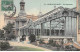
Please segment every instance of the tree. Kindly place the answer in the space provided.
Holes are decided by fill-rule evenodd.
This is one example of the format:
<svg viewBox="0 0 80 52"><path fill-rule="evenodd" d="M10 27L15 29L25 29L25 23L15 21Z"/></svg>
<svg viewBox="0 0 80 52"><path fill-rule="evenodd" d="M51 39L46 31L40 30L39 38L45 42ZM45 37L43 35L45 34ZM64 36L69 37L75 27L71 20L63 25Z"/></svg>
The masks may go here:
<svg viewBox="0 0 80 52"><path fill-rule="evenodd" d="M7 26L6 26L3 28L5 32L5 38L9 39L9 40L13 39L17 38L16 37L13 32L13 25L15 24L9 23L8 22Z"/></svg>
<svg viewBox="0 0 80 52"><path fill-rule="evenodd" d="M10 48L10 44L7 42L0 42L0 49L1 51L6 50L9 48Z"/></svg>
<svg viewBox="0 0 80 52"><path fill-rule="evenodd" d="M9 40L13 39L17 38L16 37L12 31L9 35L8 33L8 38Z"/></svg>
<svg viewBox="0 0 80 52"><path fill-rule="evenodd" d="M48 44L54 47L56 46L56 41L53 41L53 39L50 39Z"/></svg>
<svg viewBox="0 0 80 52"><path fill-rule="evenodd" d="M0 38L4 38L4 30L1 30L0 28Z"/></svg>
<svg viewBox="0 0 80 52"><path fill-rule="evenodd" d="M13 29L13 25L15 24L9 23L8 22L7 26L6 26L3 28L7 34L11 33Z"/></svg>
<svg viewBox="0 0 80 52"><path fill-rule="evenodd" d="M36 38L37 37L33 34L32 33L29 37L30 42L35 42Z"/></svg>
<svg viewBox="0 0 80 52"><path fill-rule="evenodd" d="M45 44L43 39L40 39L39 42L41 44Z"/></svg>
<svg viewBox="0 0 80 52"><path fill-rule="evenodd" d="M20 41L25 41L26 39L26 35L22 35L22 39L21 37Z"/></svg>

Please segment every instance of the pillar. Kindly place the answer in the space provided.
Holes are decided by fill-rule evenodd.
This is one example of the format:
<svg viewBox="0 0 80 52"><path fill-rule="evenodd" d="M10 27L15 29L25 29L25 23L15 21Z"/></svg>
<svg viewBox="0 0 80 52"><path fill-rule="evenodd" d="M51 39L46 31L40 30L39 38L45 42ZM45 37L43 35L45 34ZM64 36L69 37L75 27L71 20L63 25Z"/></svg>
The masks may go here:
<svg viewBox="0 0 80 52"><path fill-rule="evenodd" d="M39 33L40 35L38 36L41 36L41 23L39 26Z"/></svg>
<svg viewBox="0 0 80 52"><path fill-rule="evenodd" d="M33 32L35 36L35 26L34 28L34 31Z"/></svg>
<svg viewBox="0 0 80 52"><path fill-rule="evenodd" d="M73 38L73 35L72 32L73 34L72 29L72 16L71 19L71 34Z"/></svg>
<svg viewBox="0 0 80 52"><path fill-rule="evenodd" d="M60 26L59 28L59 37L60 35ZM59 20L60 20L60 19L59 18ZM60 24L60 21L59 22Z"/></svg>
<svg viewBox="0 0 80 52"><path fill-rule="evenodd" d="M50 37L51 35L51 20L50 22Z"/></svg>
<svg viewBox="0 0 80 52"><path fill-rule="evenodd" d="M64 31L65 33L64 33L66 37L66 16L65 18L64 27Z"/></svg>
<svg viewBox="0 0 80 52"><path fill-rule="evenodd" d="M68 18L68 22L67 26L68 24L67 28L68 26L68 32L67 34L69 37L70 33L70 26L69 25L70 21L70 17L66 17Z"/></svg>
<svg viewBox="0 0 80 52"><path fill-rule="evenodd" d="M43 30L44 32L43 28L43 24L41 24L41 34L43 37L44 33Z"/></svg>
<svg viewBox="0 0 80 52"><path fill-rule="evenodd" d="M25 32L27 35L28 37L28 29L26 27L26 32Z"/></svg>
<svg viewBox="0 0 80 52"><path fill-rule="evenodd" d="M59 29L59 37L60 35L60 27Z"/></svg>

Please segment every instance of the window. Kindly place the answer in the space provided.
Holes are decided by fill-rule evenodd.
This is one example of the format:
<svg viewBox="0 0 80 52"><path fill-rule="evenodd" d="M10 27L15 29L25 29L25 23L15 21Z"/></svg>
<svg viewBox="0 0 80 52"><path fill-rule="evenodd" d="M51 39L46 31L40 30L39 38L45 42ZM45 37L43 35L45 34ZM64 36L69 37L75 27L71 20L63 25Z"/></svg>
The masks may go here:
<svg viewBox="0 0 80 52"><path fill-rule="evenodd" d="M45 22L47 23L43 23L43 30L44 32L43 31L44 36L49 36L50 34L50 22Z"/></svg>
<svg viewBox="0 0 80 52"><path fill-rule="evenodd" d="M36 27L35 25L35 33L36 35L40 35L41 27L41 25L37 25Z"/></svg>
<svg viewBox="0 0 80 52"><path fill-rule="evenodd" d="M64 35L64 23L62 22L63 18L59 19L56 19L51 21L51 35L56 36Z"/></svg>

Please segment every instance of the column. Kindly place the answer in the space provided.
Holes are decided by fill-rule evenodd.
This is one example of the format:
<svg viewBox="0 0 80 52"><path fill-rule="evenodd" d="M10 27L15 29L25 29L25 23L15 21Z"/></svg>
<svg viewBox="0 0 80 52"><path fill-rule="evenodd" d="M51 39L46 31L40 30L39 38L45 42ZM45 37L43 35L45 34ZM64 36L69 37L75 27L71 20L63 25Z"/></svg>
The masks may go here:
<svg viewBox="0 0 80 52"><path fill-rule="evenodd" d="M34 28L34 32L33 30L34 35L36 35L35 32L35 26Z"/></svg>
<svg viewBox="0 0 80 52"><path fill-rule="evenodd" d="M55 28L54 30L54 36L55 34Z"/></svg>
<svg viewBox="0 0 80 52"><path fill-rule="evenodd" d="M18 30L19 28L18 33L18 42L20 42L20 19L19 19Z"/></svg>
<svg viewBox="0 0 80 52"><path fill-rule="evenodd" d="M66 18L65 16L64 28L64 33L66 36Z"/></svg>
<svg viewBox="0 0 80 52"><path fill-rule="evenodd" d="M78 20L78 16L76 16L76 42L78 37L77 34L78 36L78 22L79 24Z"/></svg>
<svg viewBox="0 0 80 52"><path fill-rule="evenodd" d="M72 16L71 18L71 34L73 38L72 29Z"/></svg>
<svg viewBox="0 0 80 52"><path fill-rule="evenodd" d="M54 35L56 35L56 33L55 33L55 26L54 26ZM55 22L55 21L54 21ZM54 24L55 25L55 24Z"/></svg>
<svg viewBox="0 0 80 52"><path fill-rule="evenodd" d="M70 34L72 37L72 17L70 17Z"/></svg>
<svg viewBox="0 0 80 52"><path fill-rule="evenodd" d="M42 35L41 32L41 23L40 26L40 37Z"/></svg>
<svg viewBox="0 0 80 52"><path fill-rule="evenodd" d="M24 34L24 28L23 30L23 36Z"/></svg>
<svg viewBox="0 0 80 52"><path fill-rule="evenodd" d="M68 33L66 34L70 35L70 26L69 25L70 21L70 17L66 17L68 18L68 27L67 25L68 29Z"/></svg>
<svg viewBox="0 0 80 52"><path fill-rule="evenodd" d="M60 26L59 28L59 37L60 35ZM60 20L60 19L59 18L59 20ZM60 21L59 22L60 24Z"/></svg>
<svg viewBox="0 0 80 52"><path fill-rule="evenodd" d="M59 37L60 35L60 27L59 29Z"/></svg>
<svg viewBox="0 0 80 52"><path fill-rule="evenodd" d="M75 22L75 30L76 28L75 32L76 36L75 35L75 40L77 43L77 37L79 40L78 35L78 25L79 21L78 23L78 17L76 15Z"/></svg>
<svg viewBox="0 0 80 52"><path fill-rule="evenodd" d="M26 30L25 34L28 35L28 29L26 27Z"/></svg>
<svg viewBox="0 0 80 52"><path fill-rule="evenodd" d="M43 36L44 35L43 30L43 24L41 24L41 35Z"/></svg>
<svg viewBox="0 0 80 52"><path fill-rule="evenodd" d="M50 37L51 35L51 20L50 22Z"/></svg>

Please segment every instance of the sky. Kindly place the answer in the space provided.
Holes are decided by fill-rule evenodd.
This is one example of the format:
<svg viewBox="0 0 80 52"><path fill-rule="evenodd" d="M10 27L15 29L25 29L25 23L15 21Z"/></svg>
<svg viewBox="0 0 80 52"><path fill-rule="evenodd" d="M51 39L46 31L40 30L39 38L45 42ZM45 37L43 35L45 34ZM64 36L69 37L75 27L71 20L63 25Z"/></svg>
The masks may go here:
<svg viewBox="0 0 80 52"><path fill-rule="evenodd" d="M49 11L53 10L55 5L56 7L56 8L60 6L62 6L68 8L72 8L76 7L76 0L24 0L25 2L25 10L28 16L29 15L38 15L39 14L39 10L40 11L44 14L48 12ZM4 25L4 15L2 15L6 12L1 11L1 6L0 7L0 30ZM16 7L17 11L16 15L19 13L20 9L20 4L19 4L21 0L14 0L14 4ZM1 2L0 3L1 5ZM50 4L51 4L51 5L50 6ZM1 0L0 0L0 1L1 1Z"/></svg>
<svg viewBox="0 0 80 52"><path fill-rule="evenodd" d="M58 7L61 6L71 8L76 7L76 0L24 0L26 4L25 5L26 13L31 14L37 15L39 12L41 8L42 13L45 13L55 8L54 7L54 6ZM17 10L19 12L18 8L19 9L20 9L19 2L20 4L20 0L16 0L18 1L14 0L14 4L16 4ZM62 5L64 4L73 4L71 5ZM48 5L48 4L52 4L53 5ZM60 4L61 5L56 5L56 4ZM46 4L46 5L45 6L45 4Z"/></svg>

